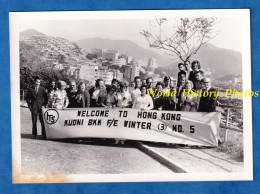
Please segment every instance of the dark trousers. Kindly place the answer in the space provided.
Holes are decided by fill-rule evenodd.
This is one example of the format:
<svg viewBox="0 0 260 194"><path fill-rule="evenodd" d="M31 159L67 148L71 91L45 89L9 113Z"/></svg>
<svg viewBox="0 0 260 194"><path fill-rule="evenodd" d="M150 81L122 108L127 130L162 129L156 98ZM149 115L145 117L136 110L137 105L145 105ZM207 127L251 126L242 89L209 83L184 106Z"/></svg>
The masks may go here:
<svg viewBox="0 0 260 194"><path fill-rule="evenodd" d="M33 124L32 130L32 134L35 136L37 136L37 118L39 114L39 118L41 125L42 135L45 139L46 138L46 134L44 124L42 112L41 108L40 110L33 110L31 111L32 121L32 126Z"/></svg>

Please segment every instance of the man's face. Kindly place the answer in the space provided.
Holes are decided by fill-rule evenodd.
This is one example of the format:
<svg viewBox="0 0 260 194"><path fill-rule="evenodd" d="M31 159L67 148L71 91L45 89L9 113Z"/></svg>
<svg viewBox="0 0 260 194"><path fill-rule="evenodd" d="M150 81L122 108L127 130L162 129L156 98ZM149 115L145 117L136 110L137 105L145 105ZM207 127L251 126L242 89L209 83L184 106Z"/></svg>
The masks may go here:
<svg viewBox="0 0 260 194"><path fill-rule="evenodd" d="M147 82L148 87L151 87L153 79L152 81L152 79L148 79Z"/></svg>
<svg viewBox="0 0 260 194"><path fill-rule="evenodd" d="M180 71L183 71L185 69L184 65L180 65L179 68Z"/></svg>
<svg viewBox="0 0 260 194"><path fill-rule="evenodd" d="M192 89L192 85L190 84L186 84L186 89L190 89L191 90Z"/></svg>
<svg viewBox="0 0 260 194"><path fill-rule="evenodd" d="M53 82L55 81L51 82L51 85L54 89L55 85L55 82Z"/></svg>
<svg viewBox="0 0 260 194"><path fill-rule="evenodd" d="M165 86L166 87L170 86L170 84L171 80L167 80L164 82Z"/></svg>
<svg viewBox="0 0 260 194"><path fill-rule="evenodd" d="M147 88L143 87L141 89L141 95L144 95L142 96L146 95L146 89Z"/></svg>
<svg viewBox="0 0 260 194"><path fill-rule="evenodd" d="M140 88L142 84L142 83L141 79L136 79L135 82L136 88Z"/></svg>
<svg viewBox="0 0 260 194"><path fill-rule="evenodd" d="M190 69L190 65L189 62L186 62L185 65L186 70L189 70Z"/></svg>
<svg viewBox="0 0 260 194"><path fill-rule="evenodd" d="M115 81L111 84L113 85L117 87L118 87L119 83L116 81Z"/></svg>
<svg viewBox="0 0 260 194"><path fill-rule="evenodd" d="M180 80L181 85L184 85L186 81L185 77L181 77Z"/></svg>
<svg viewBox="0 0 260 194"><path fill-rule="evenodd" d="M160 90L161 92L163 88L162 85L157 85L157 88L156 86L158 93Z"/></svg>
<svg viewBox="0 0 260 194"><path fill-rule="evenodd" d="M81 84L80 86L80 90L83 91L85 90L85 84Z"/></svg>
<svg viewBox="0 0 260 194"><path fill-rule="evenodd" d="M126 92L128 89L128 87L127 86L123 86L121 89L122 92Z"/></svg>
<svg viewBox="0 0 260 194"><path fill-rule="evenodd" d="M208 91L211 87L211 82L204 82L205 87Z"/></svg>
<svg viewBox="0 0 260 194"><path fill-rule="evenodd" d="M35 86L38 87L40 86L41 81L42 80L38 79L35 81Z"/></svg>
<svg viewBox="0 0 260 194"><path fill-rule="evenodd" d="M170 87L174 87L174 84L173 80L171 80L170 85Z"/></svg>
<svg viewBox="0 0 260 194"><path fill-rule="evenodd" d="M195 79L198 81L200 81L202 77L200 73L196 73L195 75Z"/></svg>
<svg viewBox="0 0 260 194"><path fill-rule="evenodd" d="M112 95L115 94L116 91L115 88L112 88L110 91L111 96Z"/></svg>
<svg viewBox="0 0 260 194"><path fill-rule="evenodd" d="M72 90L76 90L76 83L74 82L70 82L70 87Z"/></svg>
<svg viewBox="0 0 260 194"><path fill-rule="evenodd" d="M99 85L101 89L102 88L104 87L104 81L99 81Z"/></svg>

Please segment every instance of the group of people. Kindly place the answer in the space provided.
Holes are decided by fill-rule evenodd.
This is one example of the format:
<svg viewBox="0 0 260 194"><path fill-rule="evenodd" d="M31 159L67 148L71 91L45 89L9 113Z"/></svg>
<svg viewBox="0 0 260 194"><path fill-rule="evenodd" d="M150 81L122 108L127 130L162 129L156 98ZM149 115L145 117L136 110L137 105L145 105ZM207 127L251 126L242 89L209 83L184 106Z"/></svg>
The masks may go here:
<svg viewBox="0 0 260 194"><path fill-rule="evenodd" d="M42 106L59 109L72 108L81 108L98 107L111 108L115 107L122 108L132 108L144 110L165 110L199 112L211 112L215 111L216 105L216 100L212 97L196 97L183 94L184 89L188 89L196 91L202 90L205 91L215 91L211 86L211 80L204 77L204 73L201 69L199 61L193 61L190 68L190 63L178 63L178 69L179 67L177 86L174 85L173 81L169 76L165 76L162 82L154 83L152 76L142 80L139 76L135 77L133 83L132 81L130 87L128 82L115 79L113 79L110 85L106 85L103 79L96 79L95 86L89 89L86 89L86 85L83 81L77 84L75 80L71 80L67 89L67 83L61 80L57 82L51 79L48 89L44 89L40 84L41 80L37 76L35 79L34 85L28 89L26 100L30 109L32 114L33 130L33 135L37 137L37 127L36 125L38 113L43 128L44 128L41 110ZM175 95L161 95L163 96L156 95L160 92L170 92L175 90ZM45 136L45 132L43 132L43 136Z"/></svg>

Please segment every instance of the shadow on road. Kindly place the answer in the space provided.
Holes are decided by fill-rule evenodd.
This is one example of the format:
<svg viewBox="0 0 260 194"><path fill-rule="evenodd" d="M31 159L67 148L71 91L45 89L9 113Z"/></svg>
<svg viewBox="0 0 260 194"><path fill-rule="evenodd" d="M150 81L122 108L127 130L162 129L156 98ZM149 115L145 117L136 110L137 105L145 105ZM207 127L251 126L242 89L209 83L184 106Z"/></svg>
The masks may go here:
<svg viewBox="0 0 260 194"><path fill-rule="evenodd" d="M43 141L52 142L58 142L72 144L90 145L101 146L119 147L126 148L130 148L135 147L134 142L132 141L124 141L124 143L121 142L123 141L119 141L116 145L115 142L116 142L115 139L109 139L91 138L85 138L79 139L73 138L75 139L59 139L49 140L45 140ZM21 138L26 139L34 139L33 135L32 134L28 134L22 133L21 136ZM38 135L36 139L37 140L43 140L43 139L42 135Z"/></svg>
<svg viewBox="0 0 260 194"><path fill-rule="evenodd" d="M21 136L21 138L26 139L34 139L34 136L31 134L26 134L22 133ZM41 140L43 140L43 136L42 135L38 135L36 139Z"/></svg>

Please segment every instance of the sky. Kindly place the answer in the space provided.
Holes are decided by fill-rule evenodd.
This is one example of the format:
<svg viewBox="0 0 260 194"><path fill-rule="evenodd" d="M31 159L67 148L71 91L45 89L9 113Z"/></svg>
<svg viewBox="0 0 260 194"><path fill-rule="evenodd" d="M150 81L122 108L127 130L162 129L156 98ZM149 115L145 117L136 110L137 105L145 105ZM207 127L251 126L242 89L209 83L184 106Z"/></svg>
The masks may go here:
<svg viewBox="0 0 260 194"><path fill-rule="evenodd" d="M100 20L95 19L89 20L55 20L41 21L29 20L20 22L20 32L29 29L34 29L45 34L49 36L60 37L65 38L71 41L75 41L86 38L97 38L95 37L117 40L129 40L134 42L138 44L144 48L150 49L148 44L146 40L140 33L143 29L149 29L149 19L122 19L118 18L120 19ZM219 34L209 42L214 45L221 48L229 49L242 52L241 29L240 21L234 18L219 18L219 22L214 26L214 30Z"/></svg>

